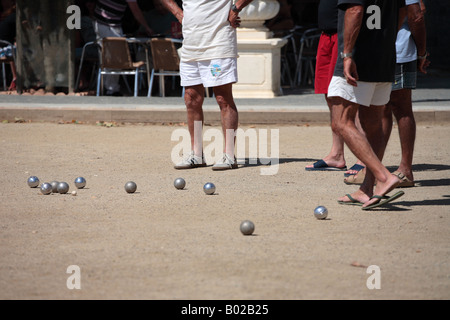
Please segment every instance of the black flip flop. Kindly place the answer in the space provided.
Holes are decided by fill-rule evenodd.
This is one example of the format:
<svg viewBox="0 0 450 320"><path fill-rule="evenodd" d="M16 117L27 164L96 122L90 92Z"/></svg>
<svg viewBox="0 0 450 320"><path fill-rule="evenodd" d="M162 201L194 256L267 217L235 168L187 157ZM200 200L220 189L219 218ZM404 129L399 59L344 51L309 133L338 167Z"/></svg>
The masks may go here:
<svg viewBox="0 0 450 320"><path fill-rule="evenodd" d="M331 166L328 166L328 165L325 161L321 160L319 160L313 164L313 168L305 168L305 170L310 171L343 171L347 170L347 167L345 166L340 168Z"/></svg>
<svg viewBox="0 0 450 320"><path fill-rule="evenodd" d="M355 164L349 169L347 170L354 170L358 172L365 168L365 166L359 164ZM347 177L352 175L356 175L358 173L344 173L344 176Z"/></svg>

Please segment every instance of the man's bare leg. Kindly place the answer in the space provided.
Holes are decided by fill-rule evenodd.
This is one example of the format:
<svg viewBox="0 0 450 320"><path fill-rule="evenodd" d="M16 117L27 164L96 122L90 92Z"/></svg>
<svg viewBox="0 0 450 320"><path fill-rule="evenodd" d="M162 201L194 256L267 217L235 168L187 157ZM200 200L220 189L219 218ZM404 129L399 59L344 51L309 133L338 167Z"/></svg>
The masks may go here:
<svg viewBox="0 0 450 320"><path fill-rule="evenodd" d="M365 179L363 183L357 191L350 195L355 199L363 203L365 207L380 200L377 199L369 199L374 195L385 195L397 186L399 182L398 178L390 173L387 169L381 162L379 155L382 157L382 151L378 146L376 141L380 136L376 137L376 133L382 135L381 120L375 120L371 123L364 125L366 117L369 113L360 115L361 123L366 135L360 132L356 126L355 119L359 106L339 97L332 97L333 106L332 111L334 113L333 118L335 121L331 124L334 128L342 137L349 148L358 159L365 163L367 170ZM349 201L347 196L338 199L341 201ZM377 184L374 193L373 186L376 178ZM374 142L375 152L370 144Z"/></svg>
<svg viewBox="0 0 450 320"><path fill-rule="evenodd" d="M413 177L412 167L414 148L416 133L416 124L412 108L412 104L411 89L403 89L392 91L391 98L389 105L396 119L398 127L401 149L402 154L400 164L397 170L404 174L410 181L414 181L414 175Z"/></svg>
<svg viewBox="0 0 450 320"><path fill-rule="evenodd" d="M363 129L362 129L359 117L359 111L356 116L355 122L356 126L361 133L365 134ZM350 169L345 172L345 174L350 175L355 175L359 173L361 171L359 170L355 170L350 168ZM358 158L355 164L365 167L364 163L359 159ZM361 108L361 107L362 106L358 107ZM363 170L362 168L361 170Z"/></svg>
<svg viewBox="0 0 450 320"><path fill-rule="evenodd" d="M238 127L238 113L236 105L235 105L232 93L232 83L224 85L215 87L213 89L216 100L220 108L222 128L224 136L225 141L224 148L224 152L233 160L235 156L235 134Z"/></svg>
<svg viewBox="0 0 450 320"><path fill-rule="evenodd" d="M203 106L204 97L205 93L203 85L197 85L195 86L189 86L185 88L185 95L184 99L187 110L187 115L188 129L190 134L191 140L191 147L195 155L201 158L203 153L202 138L202 127L204 119L202 106ZM197 125L201 122L201 126Z"/></svg>
<svg viewBox="0 0 450 320"><path fill-rule="evenodd" d="M344 142L342 138L338 134L332 130L332 144L331 149L328 155L322 159L328 166L332 167L343 168L346 164L344 156ZM330 122L333 122L332 116L333 114L331 111L332 106L331 101L325 93L325 97L330 113ZM308 168L313 168L314 166L313 164L305 166Z"/></svg>

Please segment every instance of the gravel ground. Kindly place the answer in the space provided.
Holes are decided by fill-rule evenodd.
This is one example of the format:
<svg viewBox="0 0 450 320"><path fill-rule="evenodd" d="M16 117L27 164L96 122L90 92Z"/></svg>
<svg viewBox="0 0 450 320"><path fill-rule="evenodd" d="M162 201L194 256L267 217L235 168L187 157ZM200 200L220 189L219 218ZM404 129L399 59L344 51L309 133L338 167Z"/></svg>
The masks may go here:
<svg viewBox="0 0 450 320"><path fill-rule="evenodd" d="M337 198L358 188L343 184L343 172L307 172L304 167L328 153L332 139L329 126L249 126L241 128L247 133L254 133L259 141L269 141L278 132L280 137L270 142L269 153L279 151L279 166L254 163L248 159L257 145L245 148L247 161L236 170L217 172L208 167L184 171L174 170L171 154L181 143L171 135L187 133L185 125L103 125L40 123L0 123L0 159L2 171L0 187L0 299L128 299L171 300L181 299L218 300L238 299L253 300L365 299L434 299L445 300L450 298L450 138L450 126L418 126L414 167L417 187L404 189L405 195L388 206L364 212L360 207L338 205ZM42 195L39 188L28 188L27 178L35 174L42 182L67 181L71 188L67 194ZM400 148L395 126L383 163L393 172L399 162ZM253 220L256 229L251 237L241 234L239 227L242 220ZM327 207L329 214L326 220L317 220L312 213L318 204ZM201 188L207 182L213 182L217 187L215 195L206 195ZM129 194L124 191L124 183L131 180L137 183L137 192ZM174 189L173 180L182 176L187 182L184 190ZM81 175L88 181L85 188L77 190L73 180ZM346 149L347 166L353 165L355 157ZM263 161L269 156L259 147L257 156ZM219 127L205 127L213 137ZM80 289L68 289L68 283L81 285ZM369 289L368 283L381 285L379 289ZM211 152L214 141L204 143ZM73 274L69 266L80 267ZM263 175L264 169L276 174Z"/></svg>

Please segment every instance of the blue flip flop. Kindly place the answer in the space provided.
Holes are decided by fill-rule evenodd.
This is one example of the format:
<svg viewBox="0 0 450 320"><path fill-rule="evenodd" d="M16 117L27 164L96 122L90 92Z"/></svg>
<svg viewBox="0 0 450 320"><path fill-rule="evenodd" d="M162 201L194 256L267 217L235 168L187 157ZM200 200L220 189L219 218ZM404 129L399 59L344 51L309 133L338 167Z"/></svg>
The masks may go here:
<svg viewBox="0 0 450 320"><path fill-rule="evenodd" d="M379 199L378 202L375 203L366 207L362 207L362 210L367 210L381 206L394 200L404 195L404 193L403 191L399 191L394 194L395 195L390 196L386 195L385 196L375 195L370 198L372 199L374 198Z"/></svg>
<svg viewBox="0 0 450 320"><path fill-rule="evenodd" d="M347 170L354 170L358 172L366 167L364 166L359 164L355 164L349 169ZM344 176L346 177L357 174L355 173L344 173Z"/></svg>
<svg viewBox="0 0 450 320"><path fill-rule="evenodd" d="M347 170L347 167L345 166L340 168L331 166L328 166L328 165L325 161L321 160L319 160L313 164L313 168L305 168L305 170L310 171L343 171Z"/></svg>

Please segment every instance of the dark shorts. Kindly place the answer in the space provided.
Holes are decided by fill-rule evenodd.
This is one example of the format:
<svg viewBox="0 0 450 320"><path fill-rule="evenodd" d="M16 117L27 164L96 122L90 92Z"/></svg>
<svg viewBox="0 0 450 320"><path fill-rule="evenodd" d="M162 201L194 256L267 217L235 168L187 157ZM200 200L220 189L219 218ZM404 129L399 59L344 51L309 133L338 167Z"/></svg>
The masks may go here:
<svg viewBox="0 0 450 320"><path fill-rule="evenodd" d="M323 32L319 41L316 58L315 83L314 85L316 94L327 94L329 84L333 75L337 59L338 54L337 41L337 33L330 35Z"/></svg>
<svg viewBox="0 0 450 320"><path fill-rule="evenodd" d="M417 69L417 60L405 63L397 63L396 65L395 80L392 86L392 90L409 89L416 89Z"/></svg>

